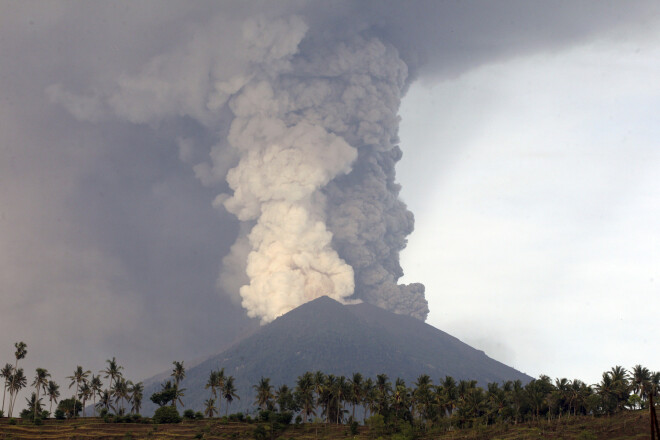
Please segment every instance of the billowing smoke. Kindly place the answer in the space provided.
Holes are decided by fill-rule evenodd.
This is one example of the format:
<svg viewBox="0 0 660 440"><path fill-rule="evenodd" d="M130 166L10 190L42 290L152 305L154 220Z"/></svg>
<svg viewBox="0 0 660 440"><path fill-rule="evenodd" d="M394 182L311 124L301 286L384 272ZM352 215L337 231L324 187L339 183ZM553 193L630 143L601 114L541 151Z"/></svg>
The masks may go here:
<svg viewBox="0 0 660 440"><path fill-rule="evenodd" d="M241 24L228 55L218 26L237 26L218 18L208 29L196 33L191 43L149 61L139 73L123 76L113 87L92 97L73 97L57 85L49 89L52 98L73 109L84 104L96 118L107 111L133 122L157 124L174 117L191 117L217 138L208 162L195 165L195 173L205 185L227 184L229 189L216 197L214 205L235 215L242 225L236 242L224 260L218 282L220 289L240 300L248 315L268 322L303 303L325 294L344 303L361 300L424 320L428 313L423 284L397 285L403 273L398 257L413 229L413 217L399 197L399 187L395 180L395 164L401 157L397 134L399 120L397 113L409 70L394 47L372 35L348 34L338 38L312 38L304 18L293 16L282 19L249 19ZM188 161L194 148L189 139L181 139L181 158Z"/></svg>

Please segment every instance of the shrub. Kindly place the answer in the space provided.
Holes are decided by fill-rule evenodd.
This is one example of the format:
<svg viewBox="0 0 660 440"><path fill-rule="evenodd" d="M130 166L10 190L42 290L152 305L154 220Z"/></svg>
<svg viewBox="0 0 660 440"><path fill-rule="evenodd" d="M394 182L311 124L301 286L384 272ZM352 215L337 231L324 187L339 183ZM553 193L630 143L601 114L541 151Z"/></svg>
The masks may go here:
<svg viewBox="0 0 660 440"><path fill-rule="evenodd" d="M17 424L17 420L15 418L11 418L8 423L10 424L8 425L15 425Z"/></svg>
<svg viewBox="0 0 660 440"><path fill-rule="evenodd" d="M64 420L66 417L64 411L60 409L57 409L54 414L56 420Z"/></svg>
<svg viewBox="0 0 660 440"><path fill-rule="evenodd" d="M183 414L183 418L185 419L192 420L195 418L195 412L191 409L186 409Z"/></svg>
<svg viewBox="0 0 660 440"><path fill-rule="evenodd" d="M265 427L263 425L259 425L257 426L256 426L253 432L253 435L256 440L265 440L268 434Z"/></svg>
<svg viewBox="0 0 660 440"><path fill-rule="evenodd" d="M178 412L175 407L169 406L164 406L157 409L154 414L153 419L154 423L177 423L181 422L181 418Z"/></svg>
<svg viewBox="0 0 660 440"><path fill-rule="evenodd" d="M43 425L43 422L41 418L40 417L34 418L33 422L35 424L33 425L39 426Z"/></svg>
<svg viewBox="0 0 660 440"><path fill-rule="evenodd" d="M195 413L195 419L200 420L204 419L204 414L202 412L198 411L196 412Z"/></svg>
<svg viewBox="0 0 660 440"><path fill-rule="evenodd" d="M358 434L358 422L356 421L352 421L350 424L350 432L352 436L354 436Z"/></svg>

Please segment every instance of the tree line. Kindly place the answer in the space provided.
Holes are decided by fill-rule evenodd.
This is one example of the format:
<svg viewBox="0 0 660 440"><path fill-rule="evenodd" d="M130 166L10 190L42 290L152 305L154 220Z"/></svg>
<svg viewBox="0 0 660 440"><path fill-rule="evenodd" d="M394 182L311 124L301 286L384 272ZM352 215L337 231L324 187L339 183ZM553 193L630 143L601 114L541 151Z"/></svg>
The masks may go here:
<svg viewBox="0 0 660 440"><path fill-rule="evenodd" d="M254 405L259 411L295 415L297 423L320 421L327 423L355 423L359 420L391 426L403 423L419 429L444 428L448 429L505 423L515 424L526 421L550 420L581 415L609 415L626 410L648 408L653 412L653 400L660 393L660 373L637 364L630 371L618 365L603 373L600 383L589 385L578 379L552 378L544 375L525 384L519 380L488 384L484 389L474 380L458 380L448 375L436 382L428 375L422 374L410 385L398 377L392 382L386 374L365 378L359 371L348 378L318 371L301 374L291 386L284 384L274 387L268 377L262 377L254 387ZM141 382L135 383L123 377L122 368L114 358L106 360L107 367L95 374L78 365L68 378L73 397L59 401L59 385L52 380L46 369L37 367L31 385L35 390L26 401L28 407L21 412L21 417L35 419L50 417L53 403L59 404L55 413L56 418L75 417L82 411L84 418L86 405L91 399L94 417L98 411L103 415L113 412L118 415L139 414L142 404L144 387ZM205 386L211 395L204 403L204 413L195 413L190 409L185 410L188 417L215 417L222 414L224 399L224 416L228 417L231 403L239 398L234 383L234 378L222 369L211 371ZM184 363L175 361L171 376L149 399L160 407L155 415L176 420L178 416L177 404L182 405L186 389L180 386L186 374ZM27 344L19 342L15 344L15 362L6 364L0 371L0 378L5 379L0 415L4 417L6 393L9 417L13 416L18 392L27 386L28 380L18 362L27 355ZM48 412L42 407L44 397L50 401ZM105 387L101 378L109 379Z"/></svg>

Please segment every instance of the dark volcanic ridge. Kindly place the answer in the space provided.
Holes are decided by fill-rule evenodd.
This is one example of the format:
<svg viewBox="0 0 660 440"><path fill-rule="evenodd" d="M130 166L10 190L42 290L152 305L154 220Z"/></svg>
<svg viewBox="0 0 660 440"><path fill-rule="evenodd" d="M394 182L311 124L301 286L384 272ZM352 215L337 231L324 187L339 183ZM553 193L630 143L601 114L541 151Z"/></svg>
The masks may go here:
<svg viewBox="0 0 660 440"><path fill-rule="evenodd" d="M294 387L298 376L308 371L321 371L327 374L350 376L358 371L366 378L385 373L393 383L397 377L403 378L410 387L420 374L428 374L436 384L447 375L457 379L475 379L482 387L491 382L501 382L520 379L525 384L531 377L489 357L482 351L473 348L454 337L415 318L396 314L366 303L354 305L343 305L327 297L322 297L303 305L280 317L230 348L188 369L181 386L186 389L183 401L186 409L203 410L205 400L211 397L211 391L205 388L210 372L224 367L225 375L234 376L239 400L235 400L229 408L230 412L247 412L254 408L255 395L253 387L261 377L269 377L274 388L282 384ZM152 379L145 382L143 413L150 414L156 409L148 397L160 388L160 382ZM223 414L226 404L223 400Z"/></svg>

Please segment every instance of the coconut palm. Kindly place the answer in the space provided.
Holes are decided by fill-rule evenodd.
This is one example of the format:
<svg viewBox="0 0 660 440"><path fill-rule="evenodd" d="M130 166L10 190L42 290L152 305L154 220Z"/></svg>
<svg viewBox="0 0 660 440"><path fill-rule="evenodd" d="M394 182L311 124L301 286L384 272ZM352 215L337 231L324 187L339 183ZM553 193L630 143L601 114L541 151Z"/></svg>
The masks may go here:
<svg viewBox="0 0 660 440"><path fill-rule="evenodd" d="M43 410L41 400L34 391L33 393L32 391L30 399L26 398L27 406L27 410L29 414L30 412L34 414L33 421L36 417L36 414L40 414Z"/></svg>
<svg viewBox="0 0 660 440"><path fill-rule="evenodd" d="M401 410L408 407L411 394L409 389L406 385L404 380L400 378L397 378L395 384L392 395L392 403L394 407L397 418L399 417Z"/></svg>
<svg viewBox="0 0 660 440"><path fill-rule="evenodd" d="M353 374L349 384L351 390L350 393L350 400L353 406L352 411L352 420L355 421L355 409L357 405L361 403L363 396L363 387L364 383L362 374L358 372Z"/></svg>
<svg viewBox="0 0 660 440"><path fill-rule="evenodd" d="M221 412L222 392L222 391L225 385L226 378L224 370L224 367L216 372L217 374L215 377L215 387L221 394L219 399L218 400L218 414L222 413Z"/></svg>
<svg viewBox="0 0 660 440"><path fill-rule="evenodd" d="M173 362L174 368L171 374L172 378L173 377L175 385L178 386L181 381L185 378L185 369L183 360L182 362L181 362L175 361Z"/></svg>
<svg viewBox="0 0 660 440"><path fill-rule="evenodd" d="M121 370L123 370L123 367L118 365L114 356L111 360L106 360L108 367L104 370L101 371L101 373L105 373L105 378L110 378L109 389L112 389L113 385L117 378L122 376Z"/></svg>
<svg viewBox="0 0 660 440"><path fill-rule="evenodd" d="M119 403L119 414L124 414L124 400L128 400L130 397L129 390L132 386L132 382L122 377L116 378L114 386L111 391L112 395L115 399L115 403Z"/></svg>
<svg viewBox="0 0 660 440"><path fill-rule="evenodd" d="M131 409L132 413L137 414L140 412L141 407L141 403L143 399L143 395L144 387L142 381L132 385L129 390L131 395L130 397L130 401L132 405Z"/></svg>
<svg viewBox="0 0 660 440"><path fill-rule="evenodd" d="M86 405L86 401L94 394L87 380L83 380L82 384L80 387L78 397L82 403L82 407L83 417L86 417L86 411L85 413Z"/></svg>
<svg viewBox="0 0 660 440"><path fill-rule="evenodd" d="M210 388L214 399L217 398L218 382L218 378L219 372L214 370L210 372L209 378L206 384L205 385L205 389L209 389Z"/></svg>
<svg viewBox="0 0 660 440"><path fill-rule="evenodd" d="M7 363L0 371L0 375L4 380L3 395L3 399L2 408L1 412L4 413L5 400L6 392L10 385L11 380L13 371L13 365Z"/></svg>
<svg viewBox="0 0 660 440"><path fill-rule="evenodd" d="M96 415L96 397L101 395L103 385L99 376L92 375L89 384L92 393L93 405L93 410L94 418Z"/></svg>
<svg viewBox="0 0 660 440"><path fill-rule="evenodd" d="M104 409L109 412L111 408L115 412L115 408L112 404L112 396L109 390L105 389L99 396L99 402L95 405L97 409Z"/></svg>
<svg viewBox="0 0 660 440"><path fill-rule="evenodd" d="M184 396L185 389L179 389L179 385L181 381L185 378L185 368L183 362L173 361L174 368L171 374L174 380L175 389L177 390L177 396L172 401L172 406L176 408L176 404L178 400L184 407L182 400L181 401L180 397Z"/></svg>
<svg viewBox="0 0 660 440"><path fill-rule="evenodd" d="M78 395L80 386L83 382L86 382L87 378L92 372L88 370L83 370L82 366L78 365L74 371L73 375L66 377L71 380L69 387L70 389L75 383L76 387L75 392L72 398L76 399Z"/></svg>
<svg viewBox="0 0 660 440"><path fill-rule="evenodd" d="M51 379L48 383L48 384L46 392L49 398L50 404L49 411L52 415L52 408L53 400L56 404L58 399L60 396L59 387L60 386L53 381Z"/></svg>
<svg viewBox="0 0 660 440"><path fill-rule="evenodd" d="M36 388L36 400L39 401L40 390L43 389L45 393L47 388L48 382L48 378L51 376L46 369L41 368L37 368L33 383L30 385ZM36 411L36 405L35 407L34 418L38 417L37 416Z"/></svg>
<svg viewBox="0 0 660 440"><path fill-rule="evenodd" d="M232 401L236 398L240 400L240 397L236 393L236 389L234 385L234 376L228 376L225 381L222 391L223 396L227 402L226 415L228 414L228 408Z"/></svg>
<svg viewBox="0 0 660 440"><path fill-rule="evenodd" d="M290 388L285 384L283 384L276 390L275 395L275 401L277 402L279 411L282 412L290 410L294 410L296 406L294 401L294 397Z"/></svg>
<svg viewBox="0 0 660 440"><path fill-rule="evenodd" d="M15 401L16 396L13 394L13 390L16 389L14 382L17 378L16 372L18 371L18 361L26 357L27 351L27 345L22 341L21 341L14 344L16 349L15 353L15 357L16 361L13 368L14 374L12 377L10 388L10 397L9 416L12 416L13 405Z"/></svg>
<svg viewBox="0 0 660 440"><path fill-rule="evenodd" d="M310 415L315 415L314 392L314 380L312 374L309 372L306 373L298 377L294 393L298 405L301 409L305 421L308 421Z"/></svg>
<svg viewBox="0 0 660 440"><path fill-rule="evenodd" d="M11 383L10 388L10 396L9 417L11 417L13 412L14 407L18 394L27 384L27 379L22 368L18 368L17 370L15 369L12 375Z"/></svg>
<svg viewBox="0 0 660 440"><path fill-rule="evenodd" d="M209 418L213 418L217 413L217 409L215 407L215 400L216 399L213 398L205 400L204 405L205 403L205 416Z"/></svg>
<svg viewBox="0 0 660 440"><path fill-rule="evenodd" d="M253 387L256 392L256 399L254 403L262 410L270 409L273 405L272 400L274 398L273 389L272 385L270 385L270 379L262 376L258 384L253 386Z"/></svg>

